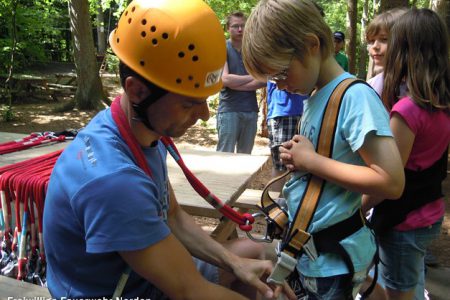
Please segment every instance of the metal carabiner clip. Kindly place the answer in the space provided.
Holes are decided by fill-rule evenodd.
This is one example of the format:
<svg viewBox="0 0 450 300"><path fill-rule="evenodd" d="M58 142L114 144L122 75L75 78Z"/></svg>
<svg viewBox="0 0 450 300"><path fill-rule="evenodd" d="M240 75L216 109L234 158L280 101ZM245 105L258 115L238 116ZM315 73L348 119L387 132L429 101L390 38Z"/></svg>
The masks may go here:
<svg viewBox="0 0 450 300"><path fill-rule="evenodd" d="M255 220L258 218L264 217L264 218L266 222L266 227L264 236L261 238L254 237L248 230L246 233L248 238L253 241L255 242L272 243L273 241L276 237L275 231L275 227L272 220L262 211L252 214L252 215Z"/></svg>

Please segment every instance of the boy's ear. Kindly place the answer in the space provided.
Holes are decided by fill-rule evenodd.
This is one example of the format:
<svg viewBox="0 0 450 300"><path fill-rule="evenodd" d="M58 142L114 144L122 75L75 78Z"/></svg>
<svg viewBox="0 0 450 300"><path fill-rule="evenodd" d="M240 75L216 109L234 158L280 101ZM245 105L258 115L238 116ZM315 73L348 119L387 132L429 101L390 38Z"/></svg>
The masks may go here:
<svg viewBox="0 0 450 300"><path fill-rule="evenodd" d="M320 52L321 45L320 40L317 35L313 34L309 34L305 36L305 41L308 46L308 50L310 55Z"/></svg>
<svg viewBox="0 0 450 300"><path fill-rule="evenodd" d="M131 102L135 104L139 104L144 98L148 96L149 92L148 87L139 79L135 77L131 76L128 76L125 81L125 85L124 89L127 95Z"/></svg>

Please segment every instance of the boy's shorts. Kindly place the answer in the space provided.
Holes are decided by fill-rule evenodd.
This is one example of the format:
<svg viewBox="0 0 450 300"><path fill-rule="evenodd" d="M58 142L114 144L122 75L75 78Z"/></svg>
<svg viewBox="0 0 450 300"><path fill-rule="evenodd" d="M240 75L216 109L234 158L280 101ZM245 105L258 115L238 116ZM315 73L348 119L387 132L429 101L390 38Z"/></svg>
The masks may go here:
<svg viewBox="0 0 450 300"><path fill-rule="evenodd" d="M367 277L367 271L363 270L355 273L353 277L349 274L326 277L306 277L300 274L300 279L306 294L306 299L311 300L319 299L336 300L354 300L366 277Z"/></svg>
<svg viewBox="0 0 450 300"><path fill-rule="evenodd" d="M379 264L380 272L384 284L391 289L402 291L408 291L415 288L423 271L424 265L424 256L427 248L431 243L435 239L439 236L440 230L442 223L442 219L431 226L408 231L402 231L390 230L385 236L381 236L379 246L381 263Z"/></svg>
<svg viewBox="0 0 450 300"><path fill-rule="evenodd" d="M274 168L279 171L285 171L286 167L281 163L280 158L279 146L283 143L292 139L292 138L297 132L298 123L300 122L301 116L289 116L287 117L277 117L270 119L267 121L269 136L270 141L269 146L271 150L271 154Z"/></svg>

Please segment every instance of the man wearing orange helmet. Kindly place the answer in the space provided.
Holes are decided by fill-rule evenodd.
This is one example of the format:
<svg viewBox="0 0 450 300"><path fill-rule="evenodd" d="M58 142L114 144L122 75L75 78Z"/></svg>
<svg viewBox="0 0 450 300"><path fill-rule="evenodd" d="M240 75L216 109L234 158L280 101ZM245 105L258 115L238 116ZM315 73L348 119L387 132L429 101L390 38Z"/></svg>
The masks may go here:
<svg viewBox="0 0 450 300"><path fill-rule="evenodd" d="M252 287L269 298L276 297L282 289L268 286L259 278L270 273L272 269L271 261L252 259L261 256L262 248L247 240L240 240L221 245L208 236L177 203L167 175L166 151L160 140L161 136L179 137L199 119L207 120L209 116L207 97L218 92L222 86L221 73L226 57L225 42L220 24L212 10L202 0L162 0L156 1L134 0L125 10L116 29L110 36L111 47L120 60L120 74L124 93L115 99L111 107L99 113L64 151L55 166L49 183L44 211L44 240L48 265L47 278L50 292L54 298L93 298L196 299L245 299L245 297L220 285L225 283L226 273L231 274L247 287ZM202 260L194 263L192 256Z"/></svg>

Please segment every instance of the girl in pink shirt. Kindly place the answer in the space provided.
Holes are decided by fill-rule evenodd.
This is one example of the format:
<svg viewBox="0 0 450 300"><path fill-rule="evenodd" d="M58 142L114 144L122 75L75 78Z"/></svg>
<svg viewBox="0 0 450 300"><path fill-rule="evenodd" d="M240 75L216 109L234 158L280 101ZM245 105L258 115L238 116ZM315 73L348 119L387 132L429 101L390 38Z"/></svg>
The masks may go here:
<svg viewBox="0 0 450 300"><path fill-rule="evenodd" d="M388 299L413 299L415 287L423 275L424 254L427 247L439 233L444 213L444 204L441 184L446 175L447 151L450 140L450 89L450 68L448 56L449 48L445 23L435 12L427 9L412 9L402 16L392 27L386 56L385 75L382 99L391 114L391 127L405 167L406 183L404 193L399 200L386 200L375 207L373 218L375 227L378 228L381 264L380 268ZM400 85L404 82L407 89L407 96L400 97Z"/></svg>

